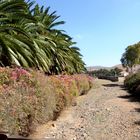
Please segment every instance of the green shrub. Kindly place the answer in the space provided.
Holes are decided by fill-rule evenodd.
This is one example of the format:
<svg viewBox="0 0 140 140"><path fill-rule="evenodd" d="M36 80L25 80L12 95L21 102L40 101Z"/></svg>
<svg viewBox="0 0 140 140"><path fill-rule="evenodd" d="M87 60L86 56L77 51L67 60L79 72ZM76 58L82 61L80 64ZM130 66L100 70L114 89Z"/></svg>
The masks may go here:
<svg viewBox="0 0 140 140"><path fill-rule="evenodd" d="M131 92L135 92L138 87L140 84L140 71L139 73L128 75L130 76L127 76L124 82L124 86Z"/></svg>

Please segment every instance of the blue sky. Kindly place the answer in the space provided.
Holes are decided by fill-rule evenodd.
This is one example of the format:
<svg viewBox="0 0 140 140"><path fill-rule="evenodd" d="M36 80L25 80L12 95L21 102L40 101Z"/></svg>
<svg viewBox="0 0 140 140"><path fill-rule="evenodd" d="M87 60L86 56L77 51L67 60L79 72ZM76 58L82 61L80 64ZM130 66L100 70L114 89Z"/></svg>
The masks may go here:
<svg viewBox="0 0 140 140"><path fill-rule="evenodd" d="M73 41L77 41L77 47L79 47L83 56L83 59L87 66L99 65L106 66L112 66L120 63L120 59L122 54L127 46L136 43L140 40L140 0L35 0L39 5L50 6L52 11L57 11L57 14L61 16L60 19L66 21L66 24L60 27L63 29L71 36L73 37Z"/></svg>

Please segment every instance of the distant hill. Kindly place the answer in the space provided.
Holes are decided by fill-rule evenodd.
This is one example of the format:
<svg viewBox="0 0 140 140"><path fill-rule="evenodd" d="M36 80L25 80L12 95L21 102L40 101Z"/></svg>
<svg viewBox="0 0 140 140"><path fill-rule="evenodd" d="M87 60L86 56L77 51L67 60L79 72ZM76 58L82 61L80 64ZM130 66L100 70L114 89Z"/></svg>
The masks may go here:
<svg viewBox="0 0 140 140"><path fill-rule="evenodd" d="M123 70L126 69L121 65L123 64L120 64L116 65L110 68L116 68L116 67Z"/></svg>
<svg viewBox="0 0 140 140"><path fill-rule="evenodd" d="M117 65L111 67L99 66L93 66L87 67L87 71L92 71L96 70L105 69L109 70L117 67L118 68L124 70L123 66L121 64L117 64Z"/></svg>

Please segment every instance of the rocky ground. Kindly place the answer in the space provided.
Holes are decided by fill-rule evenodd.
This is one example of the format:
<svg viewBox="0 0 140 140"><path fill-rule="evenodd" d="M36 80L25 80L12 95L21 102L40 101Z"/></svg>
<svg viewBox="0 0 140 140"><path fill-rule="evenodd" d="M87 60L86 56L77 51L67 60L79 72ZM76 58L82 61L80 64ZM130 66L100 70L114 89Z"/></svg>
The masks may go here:
<svg viewBox="0 0 140 140"><path fill-rule="evenodd" d="M133 98L131 98L129 94L122 88L122 82L112 82L104 80L96 80L96 86L92 89L91 89L87 95L84 95L77 98L75 103L70 107L65 109L61 114L59 118L55 121L50 122L42 126L38 127L37 131L31 137L44 139L67 140L140 140L140 105L138 102L134 102Z"/></svg>

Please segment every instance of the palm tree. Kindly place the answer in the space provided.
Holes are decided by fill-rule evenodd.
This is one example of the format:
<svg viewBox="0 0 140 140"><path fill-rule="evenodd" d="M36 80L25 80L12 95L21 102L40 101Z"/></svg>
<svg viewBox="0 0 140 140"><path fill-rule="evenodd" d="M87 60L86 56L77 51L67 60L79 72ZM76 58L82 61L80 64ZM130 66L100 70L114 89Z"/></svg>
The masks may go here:
<svg viewBox="0 0 140 140"><path fill-rule="evenodd" d="M0 1L0 57L1 65L3 65L5 66L13 64L25 66L33 66L34 64L34 62L32 58L32 49L28 46L32 44L30 37L26 31L22 28L19 26L18 22L21 18L22 17L30 17L27 13L27 5L24 1L20 0L16 1L17 0L3 0L5 1Z"/></svg>
<svg viewBox="0 0 140 140"><path fill-rule="evenodd" d="M59 17L55 14L57 12L49 13L50 6L44 10L44 6L40 8L38 4L32 9L34 3L29 1L28 3L23 0L4 0L0 2L0 61L1 66L9 66L14 64L25 67L34 67L49 73L52 74L52 73L57 74L61 73L64 71L71 73L78 73L84 71L84 64L81 58L81 54L79 53L79 49L75 47L71 47L76 43L73 42L71 37L67 35L64 31L54 28L59 25L64 24L64 21L57 21Z"/></svg>
<svg viewBox="0 0 140 140"><path fill-rule="evenodd" d="M39 5L36 5L34 9L31 10L32 15L33 15L37 22L36 27L35 29L37 34L35 35L36 37L36 39L38 35L38 40L37 38L36 40L36 44L38 44L45 52L48 59L50 63L48 63L50 66L50 72L53 73L60 73L65 70L66 71L67 69L71 69L70 71L74 73L74 72L78 72L78 67L75 67L82 62L81 66L84 70L84 64L81 59L78 59L78 61L77 65L73 65L74 61L76 62L77 59L76 58L73 62L74 56L78 55L76 56L78 57L80 53L73 52L72 49L69 47L76 43L72 42L72 38L66 34L65 33L65 32L54 28L57 26L65 23L63 22L65 21L55 21L60 17L56 15L56 12L49 14L49 7L44 10L44 8L43 7L39 8ZM79 71L81 70L80 68ZM40 37L41 35L41 39Z"/></svg>

